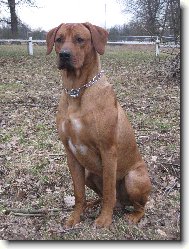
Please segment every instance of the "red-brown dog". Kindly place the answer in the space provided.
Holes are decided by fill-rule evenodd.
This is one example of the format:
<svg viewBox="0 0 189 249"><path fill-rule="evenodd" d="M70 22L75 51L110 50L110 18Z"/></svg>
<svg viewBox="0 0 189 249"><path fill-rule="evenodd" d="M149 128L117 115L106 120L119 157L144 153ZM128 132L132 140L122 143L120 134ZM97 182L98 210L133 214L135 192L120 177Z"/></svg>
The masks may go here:
<svg viewBox="0 0 189 249"><path fill-rule="evenodd" d="M137 146L132 128L125 113L118 102L112 87L107 81L105 76L101 70L99 54L103 55L108 34L104 29L89 23L83 23L81 24L62 24L48 32L47 37L47 54L50 54L55 43L55 50L57 54L58 66L62 74L64 86L58 109L57 118L57 126L59 135L65 147L69 169L73 180L75 200L75 205L74 210L66 223L66 227L71 227L80 222L80 217L86 206L85 189L85 185L92 189L101 197L103 202L101 213L95 221L95 225L99 227L108 227L112 222L112 216L116 201L124 205L129 203L134 206L134 211L126 217L131 221L135 223L139 221L144 214L144 208L151 189L151 185L146 166L140 154Z"/></svg>

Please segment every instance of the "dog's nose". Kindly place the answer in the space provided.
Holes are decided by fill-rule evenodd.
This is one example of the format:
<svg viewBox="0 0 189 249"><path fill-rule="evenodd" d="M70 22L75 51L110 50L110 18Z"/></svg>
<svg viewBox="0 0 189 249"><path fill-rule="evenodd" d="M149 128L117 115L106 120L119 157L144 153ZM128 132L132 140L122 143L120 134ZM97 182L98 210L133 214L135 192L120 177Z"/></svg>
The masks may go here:
<svg viewBox="0 0 189 249"><path fill-rule="evenodd" d="M59 55L61 59L69 60L71 56L71 55L70 51L66 50L61 50L63 51L60 51Z"/></svg>

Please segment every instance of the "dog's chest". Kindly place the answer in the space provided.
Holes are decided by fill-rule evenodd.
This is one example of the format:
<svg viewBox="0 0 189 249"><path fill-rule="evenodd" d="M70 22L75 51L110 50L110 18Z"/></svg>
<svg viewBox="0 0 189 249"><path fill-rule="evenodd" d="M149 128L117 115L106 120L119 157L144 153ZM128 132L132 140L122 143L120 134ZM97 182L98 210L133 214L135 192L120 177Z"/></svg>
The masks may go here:
<svg viewBox="0 0 189 249"><path fill-rule="evenodd" d="M97 149L94 145L95 143L94 139L91 135L92 126L86 125L86 121L81 118L73 116L70 116L72 117L62 119L62 120L59 125L59 132L62 138L64 145L71 151L75 158L79 161L82 166L93 172L98 175L101 175L101 161L98 150Z"/></svg>
<svg viewBox="0 0 189 249"><path fill-rule="evenodd" d="M57 115L57 122L58 132L61 139L65 147L69 150L82 166L100 176L102 169L101 164L101 160L97 143L98 143L98 137L96 133L96 125L94 121L93 115L93 111L91 111L91 107L89 105L77 106L68 106L64 103L60 103Z"/></svg>
<svg viewBox="0 0 189 249"><path fill-rule="evenodd" d="M78 155L83 155L83 156L87 155L88 149L88 147L86 143L86 138L84 137L84 133L85 127L83 121L82 123L82 119L73 115L71 117L71 115L68 117L63 119L61 123L61 128L60 126L59 132L61 129L61 132L66 143L69 148L75 156Z"/></svg>

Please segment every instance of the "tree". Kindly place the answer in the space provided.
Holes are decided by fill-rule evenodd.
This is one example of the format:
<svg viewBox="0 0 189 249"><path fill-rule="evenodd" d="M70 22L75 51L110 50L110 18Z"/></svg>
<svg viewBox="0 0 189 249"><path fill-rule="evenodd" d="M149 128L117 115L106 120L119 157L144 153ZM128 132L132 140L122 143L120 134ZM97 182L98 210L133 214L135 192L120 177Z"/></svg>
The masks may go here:
<svg viewBox="0 0 189 249"><path fill-rule="evenodd" d="M35 0L0 0L0 4L4 6L6 10L10 11L9 12L10 18L2 18L1 17L0 22L4 22L11 25L11 29L12 37L15 38L17 37L18 33L18 26L19 20L16 11L17 8L22 5L26 5L32 7L36 7L35 2Z"/></svg>
<svg viewBox="0 0 189 249"><path fill-rule="evenodd" d="M109 40L111 41L115 41L120 40L120 28L117 26L113 26L115 27L111 27L109 31Z"/></svg>
<svg viewBox="0 0 189 249"><path fill-rule="evenodd" d="M140 27L142 25L144 30L146 31L146 34L153 35L161 35L165 33L168 33L174 35L175 39L180 35L180 5L179 0L118 0L124 7L124 12L128 13L128 12L133 14L133 21L140 23Z"/></svg>
<svg viewBox="0 0 189 249"><path fill-rule="evenodd" d="M15 0L8 0L8 8L9 6L11 21L10 19L11 28L12 36L15 37L17 36L18 30L18 18L16 13L16 9Z"/></svg>
<svg viewBox="0 0 189 249"><path fill-rule="evenodd" d="M168 19L170 27L171 28L175 38L176 38L176 44L179 40L180 36L180 5L179 0L169 0L170 4L170 9L169 13L170 17Z"/></svg>

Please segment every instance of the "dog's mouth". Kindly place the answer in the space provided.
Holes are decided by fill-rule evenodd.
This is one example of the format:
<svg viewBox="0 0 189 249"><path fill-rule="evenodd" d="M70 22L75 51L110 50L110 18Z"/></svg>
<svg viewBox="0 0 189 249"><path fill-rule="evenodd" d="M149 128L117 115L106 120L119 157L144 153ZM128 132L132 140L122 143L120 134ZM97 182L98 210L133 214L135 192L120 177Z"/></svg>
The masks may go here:
<svg viewBox="0 0 189 249"><path fill-rule="evenodd" d="M74 69L74 65L73 65L72 61L65 61L59 58L58 61L58 69L61 69L59 70L64 69L70 69L68 70Z"/></svg>

